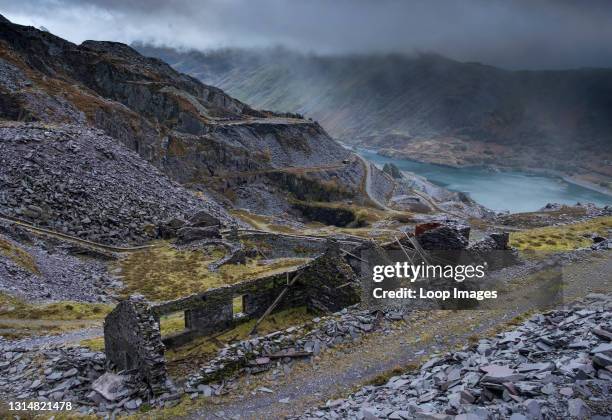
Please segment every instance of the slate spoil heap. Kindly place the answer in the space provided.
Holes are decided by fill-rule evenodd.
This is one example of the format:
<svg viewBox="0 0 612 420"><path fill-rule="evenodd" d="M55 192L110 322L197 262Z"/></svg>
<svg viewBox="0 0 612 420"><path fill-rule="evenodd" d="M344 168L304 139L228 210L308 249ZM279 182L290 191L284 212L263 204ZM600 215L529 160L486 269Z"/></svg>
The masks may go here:
<svg viewBox="0 0 612 420"><path fill-rule="evenodd" d="M28 349L15 347L0 340L0 393L6 396L10 395L12 400L35 401L70 401L76 413L104 415L138 409L141 404L149 398L150 391L145 383L136 375L126 372L115 374L107 371L107 362L104 353L90 350L82 347L43 349Z"/></svg>
<svg viewBox="0 0 612 420"><path fill-rule="evenodd" d="M513 420L573 418L590 419L609 419L612 412L612 400L609 395L612 381L612 295L590 294L586 299L567 308L534 316L512 331L499 334L493 339L483 339L476 345L429 360L417 371L393 377L384 386L366 386L346 399L328 401L325 406L306 412L300 419L322 418L327 419L347 418L354 419L435 419L478 420L508 418Z"/></svg>
<svg viewBox="0 0 612 420"><path fill-rule="evenodd" d="M199 211L204 211L231 225L232 219L215 201L197 197L169 179L135 153L123 147L99 130L72 125L47 126L42 123L0 127L0 214L19 218L39 226L92 241L113 244L145 242L156 237L158 228L165 220L178 217L184 219Z"/></svg>

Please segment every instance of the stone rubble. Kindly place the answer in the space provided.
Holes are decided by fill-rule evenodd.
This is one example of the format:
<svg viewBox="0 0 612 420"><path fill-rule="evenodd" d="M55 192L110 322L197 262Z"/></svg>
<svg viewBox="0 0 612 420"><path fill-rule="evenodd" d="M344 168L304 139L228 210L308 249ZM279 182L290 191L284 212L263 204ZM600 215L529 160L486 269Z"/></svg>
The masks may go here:
<svg viewBox="0 0 612 420"><path fill-rule="evenodd" d="M0 338L0 393L19 399L43 401L72 401L79 413L101 415L118 414L136 410L145 402L152 407L172 407L178 403L182 395L189 394L191 398L223 395L236 387L230 376L241 371L254 374L281 366L291 366L295 359L315 356L329 348L333 348L343 343L358 342L361 335L377 330L387 331L391 322L403 319L403 312L375 313L352 306L327 317L314 318L312 323L288 328L227 346L219 352L219 356L201 368L200 372L189 377L184 387L177 387L167 381L167 391L155 398L144 381L133 372L110 373L105 354L80 347L25 349ZM259 392L269 392L263 388Z"/></svg>
<svg viewBox="0 0 612 420"><path fill-rule="evenodd" d="M591 294L585 299L566 308L534 316L513 330L498 334L495 338L481 340L475 345L430 359L416 371L393 377L384 386L367 386L345 399L328 401L325 406L307 411L299 419L377 419L431 419L480 420L506 418L514 420L571 418L590 419L609 419L612 414L612 400L610 396L612 379L612 295Z"/></svg>
<svg viewBox="0 0 612 420"><path fill-rule="evenodd" d="M121 286L121 282L107 272L107 259L87 258L80 258L80 254L86 250L76 250L71 246L52 240L43 240L21 228L0 222L0 242L31 257L36 269L25 267L17 260L0 252L0 291L31 301L68 301L91 302L108 302L112 300L111 292Z"/></svg>
<svg viewBox="0 0 612 420"><path fill-rule="evenodd" d="M354 305L329 316L314 318L312 322L299 326L293 326L282 331L273 332L264 336L258 336L251 339L228 345L219 351L219 355L200 368L198 373L192 375L188 378L186 392L191 393L199 392L204 394L209 391L206 387L203 391L198 388L201 384L207 384L217 381L241 370L247 373L259 373L284 364L291 364L295 358L315 356L329 348L333 348L346 343L358 342L362 335L378 330L385 330L389 328L388 323L404 319L404 313L399 310L384 313L376 311L364 310Z"/></svg>
<svg viewBox="0 0 612 420"><path fill-rule="evenodd" d="M83 347L43 349L28 349L11 346L0 341L0 393L6 397L22 400L51 401L71 401L77 412L84 414L99 414L118 413L126 410L135 405L139 405L148 394L148 390L133 375L125 374L117 375L106 373L106 358L103 352L92 351ZM100 380L109 375L114 375L116 382L113 393L106 393L107 399L98 391Z"/></svg>
<svg viewBox="0 0 612 420"><path fill-rule="evenodd" d="M612 207L610 206L599 207L592 203L582 203L578 202L573 206L568 207L580 208L584 209L586 214L584 215L588 218L610 215L612 211ZM566 204L554 203L548 203L538 211L545 212L554 212L562 210L568 206Z"/></svg>
<svg viewBox="0 0 612 420"><path fill-rule="evenodd" d="M612 216L612 206L608 205L599 207L592 203L576 203L574 206L556 203L548 203L537 212L533 213L531 220L526 220L516 214L504 213L500 213L494 218L496 225L507 226L532 227L559 226L586 221L596 217L607 216Z"/></svg>
<svg viewBox="0 0 612 420"><path fill-rule="evenodd" d="M93 241L111 244L124 243L138 243L155 238L163 221L173 217L186 218L199 211L205 211L225 223L233 223L234 219L214 201L197 197L169 179L137 154L129 150L100 130L72 125L59 125L51 126L35 123L0 127L0 214L16 217L39 226Z"/></svg>
<svg viewBox="0 0 612 420"><path fill-rule="evenodd" d="M593 243L590 248L595 251L599 251L610 250L612 249L612 229L608 229L608 233L607 238L594 234L591 237Z"/></svg>

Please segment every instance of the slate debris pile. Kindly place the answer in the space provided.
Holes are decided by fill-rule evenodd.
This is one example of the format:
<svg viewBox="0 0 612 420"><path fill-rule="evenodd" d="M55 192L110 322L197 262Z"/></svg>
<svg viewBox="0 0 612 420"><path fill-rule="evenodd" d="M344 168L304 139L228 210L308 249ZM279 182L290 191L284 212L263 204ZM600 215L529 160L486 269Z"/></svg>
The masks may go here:
<svg viewBox="0 0 612 420"><path fill-rule="evenodd" d="M499 213L495 219L495 224L505 226L533 227L534 228L555 225L559 226L564 225L587 221L595 217L608 216L612 216L612 206L608 205L600 207L592 203L577 203L571 206L570 205L555 203L549 203L536 212L528 220L521 216L521 214Z"/></svg>
<svg viewBox="0 0 612 420"><path fill-rule="evenodd" d="M597 251L612 250L612 229L608 229L608 234L606 238L595 233L590 236L593 242L590 249Z"/></svg>
<svg viewBox="0 0 612 420"><path fill-rule="evenodd" d="M388 330L391 322L402 320L404 315L400 312L375 313L352 307L326 317L314 319L312 324L293 327L230 345L222 349L218 357L202 368L200 373L189 377L184 387L176 387L168 381L166 392L154 398L146 385L132 372L113 373L107 370L107 361L104 353L81 347L24 349L0 340L0 393L18 399L44 401L71 401L80 413L101 415L116 414L137 410L144 402L153 407L170 407L177 404L184 393L188 393L193 397L201 396L208 397L225 393L236 386L229 377L237 369L254 374L272 369L280 365L290 365L296 360L306 357L315 356L329 348L335 347L344 343L357 342L360 336L375 330Z"/></svg>
<svg viewBox="0 0 612 420"><path fill-rule="evenodd" d="M0 221L0 244L10 248L14 252L5 254L0 251L0 291L31 301L60 301L64 300L84 302L110 302L112 291L120 287L121 283L107 272L105 260L92 258L81 258L77 255L73 255L73 250L57 241L41 240L23 229ZM23 266L22 260L11 257L18 255L27 255L31 262L32 267Z"/></svg>
<svg viewBox="0 0 612 420"><path fill-rule="evenodd" d="M0 342L2 353L0 357L0 392L15 399L30 401L70 401L74 410L82 414L91 414L105 416L112 414L126 413L136 410L146 401L151 405L157 407L170 406L169 402L177 402L180 395L170 383L169 391L154 399L150 399L150 391L137 376L128 372L117 374L106 371L106 359L104 353L92 351L86 348L78 347L30 350L17 348L9 345L5 349Z"/></svg>
<svg viewBox="0 0 612 420"><path fill-rule="evenodd" d="M612 412L612 299L610 295L591 294L586 299L567 308L532 317L514 330L499 334L493 339L483 339L476 345L429 360L416 372L393 377L384 386L366 386L346 399L328 401L326 405L309 411L299 418L306 419L335 419L339 418L360 419L435 419L478 420L508 418L513 420L570 418L589 419L609 419Z"/></svg>
<svg viewBox="0 0 612 420"><path fill-rule="evenodd" d="M585 214L581 220L588 220L588 218L603 216L612 214L612 206L607 206L599 207L592 203L582 203L578 202L573 206L569 206L565 204L555 203L548 203L542 208L538 211L545 212L556 212L561 211L568 208L577 208L585 210Z"/></svg>
<svg viewBox="0 0 612 420"><path fill-rule="evenodd" d="M158 227L166 220L176 217L185 219L199 211L205 211L221 222L232 223L233 219L216 202L195 196L168 178L134 152L130 151L100 130L72 125L48 125L34 123L30 124L16 124L0 127L0 213L19 218L40 226L85 239L109 244L126 243L140 243L158 236Z"/></svg>
<svg viewBox="0 0 612 420"><path fill-rule="evenodd" d="M0 392L8 399L30 401L70 401L75 411L84 414L104 415L135 410L148 398L149 391L136 376L128 374L117 375L106 371L106 359L104 353L95 351L82 347L77 347L29 350L0 343Z"/></svg>
<svg viewBox="0 0 612 420"><path fill-rule="evenodd" d="M388 329L388 322L398 321L404 319L404 314L398 310L391 312L373 312L352 306L329 316L313 319L313 322L245 340L226 346L220 351L218 356L202 367L198 373L192 375L188 378L186 392L193 393L199 392L205 395L209 390L198 385L212 383L226 377L231 373L241 370L251 373L258 373L271 369L279 364L290 364L296 359L306 357L315 356L329 348L335 347L347 343L358 342L361 336L375 330Z"/></svg>

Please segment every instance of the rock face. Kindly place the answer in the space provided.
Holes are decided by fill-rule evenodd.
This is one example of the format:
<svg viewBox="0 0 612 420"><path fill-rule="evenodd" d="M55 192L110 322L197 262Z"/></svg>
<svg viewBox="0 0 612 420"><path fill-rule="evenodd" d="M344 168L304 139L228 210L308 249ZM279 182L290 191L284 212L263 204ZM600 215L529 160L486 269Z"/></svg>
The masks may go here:
<svg viewBox="0 0 612 420"><path fill-rule="evenodd" d="M215 202L197 197L169 179L137 154L127 149L100 130L74 125L59 125L51 127L39 123L18 124L0 127L0 213L13 216L60 232L103 243L140 242L158 236L157 228L166 218L177 217L187 218L198 212L205 212L212 219L231 224L234 220Z"/></svg>
<svg viewBox="0 0 612 420"><path fill-rule="evenodd" d="M89 41L76 45L43 31L13 24L2 18L0 22L0 115L3 119L23 121L41 121L48 124L68 123L93 125L138 154L178 182L191 184L206 190L210 188L235 200L236 190L231 174L283 167L307 167L339 163L350 154L330 137L318 124L296 116L255 110L217 89L176 71L160 60L145 57L126 45L112 42ZM286 194L276 194L280 184L269 178L259 186L267 186L276 197L284 198ZM39 213L37 208L27 210L33 215ZM241 190L242 195L249 195L250 190Z"/></svg>
<svg viewBox="0 0 612 420"><path fill-rule="evenodd" d="M299 418L305 419L368 418L411 419L545 419L573 417L583 419L608 418L611 413L610 403L612 354L610 343L612 336L612 300L609 295L592 294L584 301L567 308L534 316L514 330L498 334L495 339L482 339L476 345L429 359L417 371L393 377L384 386L367 386L344 400L328 401L326 405L309 411Z"/></svg>
<svg viewBox="0 0 612 420"><path fill-rule="evenodd" d="M178 243L183 244L193 242L198 240L216 238L221 238L218 228L213 226L206 227L184 227L178 230L177 235Z"/></svg>
<svg viewBox="0 0 612 420"><path fill-rule="evenodd" d="M400 170L395 164L391 163L385 163L382 170L390 175L394 178L399 179L403 177L403 176Z"/></svg>
<svg viewBox="0 0 612 420"><path fill-rule="evenodd" d="M420 224L415 227L415 236L420 245L426 250L436 250L440 251L451 250L464 250L468 245L469 241L470 227L461 223L452 221L447 221L443 223L433 222Z"/></svg>

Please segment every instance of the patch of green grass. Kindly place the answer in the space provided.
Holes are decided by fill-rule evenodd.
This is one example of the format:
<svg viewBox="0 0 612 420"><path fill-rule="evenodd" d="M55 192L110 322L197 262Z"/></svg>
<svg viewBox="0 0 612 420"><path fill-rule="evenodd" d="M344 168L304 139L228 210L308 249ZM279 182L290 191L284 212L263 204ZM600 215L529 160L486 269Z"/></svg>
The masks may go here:
<svg viewBox="0 0 612 420"><path fill-rule="evenodd" d="M273 218L269 216L251 213L245 210L233 210L229 212L234 216L244 221L252 226L253 228L278 233L286 233L290 234L299 232L288 226L275 223Z"/></svg>
<svg viewBox="0 0 612 420"><path fill-rule="evenodd" d="M510 245L522 251L534 251L555 252L568 251L588 246L592 244L591 233L597 233L606 237L608 229L612 228L612 217L606 216L596 218L583 222L567 225L545 227L526 230L524 231L511 233L510 238Z"/></svg>
<svg viewBox="0 0 612 420"><path fill-rule="evenodd" d="M234 296L232 303L233 309L233 313L235 314L242 313L244 309L243 306L243 296L236 296L235 298Z"/></svg>
<svg viewBox="0 0 612 420"><path fill-rule="evenodd" d="M304 263L308 259L279 259L267 265L256 259L248 260L246 264L230 264L222 266L217 272L213 272L208 269L208 264L224 256L224 251L216 248L211 250L180 250L166 243L157 247L129 254L116 264L125 287L120 293L126 297L134 293L141 293L148 299L152 301L162 301L174 299L194 293L202 292L212 288L218 287L266 275L274 274Z"/></svg>
<svg viewBox="0 0 612 420"><path fill-rule="evenodd" d="M160 317L160 331L162 336L165 336L180 332L185 329L185 325L184 312L180 312L172 313L173 314L164 315Z"/></svg>
<svg viewBox="0 0 612 420"><path fill-rule="evenodd" d="M34 274L40 274L39 269L33 256L26 251L20 247L6 240L0 238L0 254L4 255L10 259L16 264Z"/></svg>
<svg viewBox="0 0 612 420"><path fill-rule="evenodd" d="M102 319L112 310L112 306L105 304L85 303L68 301L51 303L29 303L10 295L0 293L0 334L7 339L17 339L37 335L57 334L72 330L85 328L100 324Z"/></svg>
<svg viewBox="0 0 612 420"><path fill-rule="evenodd" d="M173 407L156 410L151 409L149 405L143 404L138 412L121 418L127 420L173 420L179 418L183 418L194 412L195 410L200 409L212 403L204 398L197 398L192 400L188 395L184 395L176 406ZM213 407L211 407L210 409L212 413Z"/></svg>
<svg viewBox="0 0 612 420"><path fill-rule="evenodd" d="M241 323L231 329L213 337L201 337L183 346L166 351L169 369L171 374L178 376L182 375L191 370L195 366L215 356L217 353L225 344L247 339L249 338L249 333L257 321L258 320L254 319ZM307 312L307 307L298 307L277 312L270 315L264 319L257 329L258 335L263 335L297 325L301 325L310 321L313 316Z"/></svg>
<svg viewBox="0 0 612 420"><path fill-rule="evenodd" d="M104 337L95 337L97 338L93 338L80 341L79 345L86 347L87 347L94 351L104 351L105 346Z"/></svg>
<svg viewBox="0 0 612 420"><path fill-rule="evenodd" d="M407 372L411 372L415 371L419 368L419 364L414 362L401 366L397 366L378 375L372 379L366 382L364 385L368 385L381 386L386 384L390 379L392 377L401 375Z"/></svg>
<svg viewBox="0 0 612 420"><path fill-rule="evenodd" d="M586 209L582 207L578 207L562 206L559 210L539 212L515 213L500 217L499 223L503 225L515 226L525 228L545 227L558 222L568 222L586 214Z"/></svg>
<svg viewBox="0 0 612 420"><path fill-rule="evenodd" d="M113 306L107 304L66 301L52 303L36 304L28 303L15 297L5 294L0 293L0 318L22 319L33 320L97 320L102 319L112 310Z"/></svg>

